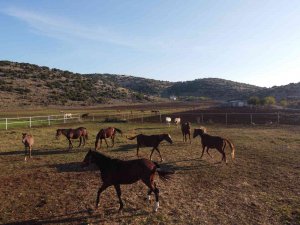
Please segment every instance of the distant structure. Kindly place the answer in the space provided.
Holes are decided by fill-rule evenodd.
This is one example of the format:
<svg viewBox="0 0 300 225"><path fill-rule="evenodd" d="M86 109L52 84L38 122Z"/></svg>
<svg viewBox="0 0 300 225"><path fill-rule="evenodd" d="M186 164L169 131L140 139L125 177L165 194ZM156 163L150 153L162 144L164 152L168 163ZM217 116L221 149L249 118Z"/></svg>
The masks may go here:
<svg viewBox="0 0 300 225"><path fill-rule="evenodd" d="M244 107L248 106L248 105L247 101L241 100L232 100L227 102L227 106L234 107Z"/></svg>
<svg viewBox="0 0 300 225"><path fill-rule="evenodd" d="M177 99L178 98L174 95L171 95L169 98L172 100L176 101Z"/></svg>

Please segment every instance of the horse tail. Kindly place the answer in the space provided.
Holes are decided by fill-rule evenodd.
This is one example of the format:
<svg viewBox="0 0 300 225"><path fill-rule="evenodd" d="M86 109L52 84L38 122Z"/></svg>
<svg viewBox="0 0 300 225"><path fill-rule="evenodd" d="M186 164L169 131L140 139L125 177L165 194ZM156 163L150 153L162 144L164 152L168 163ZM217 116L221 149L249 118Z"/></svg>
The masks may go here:
<svg viewBox="0 0 300 225"><path fill-rule="evenodd" d="M116 128L114 128L115 130L116 131L122 135L122 131L120 129Z"/></svg>
<svg viewBox="0 0 300 225"><path fill-rule="evenodd" d="M233 160L235 157L235 149L233 143L228 140L229 139L224 139L224 141L228 143L231 149L231 154Z"/></svg>
<svg viewBox="0 0 300 225"><path fill-rule="evenodd" d="M129 140L133 140L139 135L136 135L136 136L128 138L129 137L125 137Z"/></svg>
<svg viewBox="0 0 300 225"><path fill-rule="evenodd" d="M162 181L167 181L171 179L173 174L174 174L174 171L170 170L162 169L159 165L158 163L154 162L155 166L156 165L154 170L158 173L159 177Z"/></svg>

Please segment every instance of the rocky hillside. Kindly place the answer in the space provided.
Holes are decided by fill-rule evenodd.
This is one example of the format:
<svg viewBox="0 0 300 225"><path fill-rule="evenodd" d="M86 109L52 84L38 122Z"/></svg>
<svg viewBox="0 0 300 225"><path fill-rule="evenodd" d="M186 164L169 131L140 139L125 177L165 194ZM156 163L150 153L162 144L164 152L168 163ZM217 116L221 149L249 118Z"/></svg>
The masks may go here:
<svg viewBox="0 0 300 225"><path fill-rule="evenodd" d="M264 88L252 85L222 79L212 78L197 79L192 81L178 82L175 83L131 76L108 74L81 74L25 63L19 63L7 61L0 61L0 102L2 107L39 105L44 106L54 105L77 106L92 105L104 103L145 102L151 102L168 98L172 95L185 99L206 98L216 100L247 99L251 96L257 96L261 97L270 96L275 96L277 100L284 99L292 99L297 102L300 98L300 83L283 86L268 88Z"/></svg>

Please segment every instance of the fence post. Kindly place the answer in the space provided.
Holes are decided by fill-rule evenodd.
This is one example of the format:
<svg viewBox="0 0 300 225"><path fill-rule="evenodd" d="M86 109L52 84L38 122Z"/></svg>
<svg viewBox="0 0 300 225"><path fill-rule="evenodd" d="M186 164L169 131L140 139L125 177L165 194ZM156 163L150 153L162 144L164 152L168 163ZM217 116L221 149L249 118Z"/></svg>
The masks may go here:
<svg viewBox="0 0 300 225"><path fill-rule="evenodd" d="M95 116L93 114L93 121L95 121Z"/></svg>
<svg viewBox="0 0 300 225"><path fill-rule="evenodd" d="M253 124L252 115L251 113L250 115L250 124L252 125Z"/></svg>
<svg viewBox="0 0 300 225"><path fill-rule="evenodd" d="M279 124L280 120L279 112L277 112L277 124Z"/></svg>
<svg viewBox="0 0 300 225"><path fill-rule="evenodd" d="M64 123L66 123L66 118L64 114Z"/></svg>
<svg viewBox="0 0 300 225"><path fill-rule="evenodd" d="M160 123L162 123L161 111L160 114Z"/></svg>
<svg viewBox="0 0 300 225"><path fill-rule="evenodd" d="M228 116L226 112L225 117L226 121L226 125L227 127L228 117L227 119Z"/></svg>
<svg viewBox="0 0 300 225"><path fill-rule="evenodd" d="M143 113L141 117L141 121L143 124Z"/></svg>
<svg viewBox="0 0 300 225"><path fill-rule="evenodd" d="M32 125L32 121L30 116L29 119L29 123L30 129Z"/></svg>
<svg viewBox="0 0 300 225"><path fill-rule="evenodd" d="M203 114L201 114L201 119L203 125L204 119L203 118Z"/></svg>
<svg viewBox="0 0 300 225"><path fill-rule="evenodd" d="M8 128L8 119L6 117L6 131Z"/></svg>
<svg viewBox="0 0 300 225"><path fill-rule="evenodd" d="M50 120L50 116L48 116L48 123L49 127L51 124Z"/></svg>

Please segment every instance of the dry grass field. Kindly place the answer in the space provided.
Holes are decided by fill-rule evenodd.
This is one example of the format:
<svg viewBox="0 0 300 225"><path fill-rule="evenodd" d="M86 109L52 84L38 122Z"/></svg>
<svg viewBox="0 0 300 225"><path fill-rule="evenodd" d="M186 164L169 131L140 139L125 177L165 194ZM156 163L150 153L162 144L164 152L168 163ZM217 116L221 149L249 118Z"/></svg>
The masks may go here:
<svg viewBox="0 0 300 225"><path fill-rule="evenodd" d="M214 135L224 136L232 141L236 147L236 158L233 162L230 157L228 165L220 163L221 155L212 149L213 160L206 154L200 160L200 138L193 139L191 144L183 143L180 130L174 126L168 127L163 124L147 123L110 124L90 122L80 124L67 124L68 127L85 126L89 132L89 139L86 147L67 151L67 142L65 138L55 139L55 130L65 125L36 128L30 130L35 139L33 158L25 162L23 154L23 146L21 142L21 133L29 130L18 128L0 132L2 140L0 146L0 224L7 224L240 224L300 224L300 126L263 127L207 125L208 132ZM115 148L102 147L100 151L112 157L123 159L136 159L135 141L126 140L125 136L130 136L140 133L149 134L170 133L174 141L173 145L164 142L160 147L164 160L162 167L174 169L175 173L172 180L165 182L156 179L160 190L160 207L157 213L152 212L154 201L149 206L145 200L147 189L141 182L121 187L125 206L122 213L118 213L119 203L113 187L109 188L101 195L100 206L98 210L94 211L96 193L101 183L98 171L93 167L83 169L79 166L89 148L94 146L95 137L99 129L108 126L114 126L121 129L124 133L123 137L117 136ZM150 148L141 148L140 153L143 157L148 158L150 153ZM159 156L155 153L153 158L159 162ZM227 148L228 158L230 155Z"/></svg>

